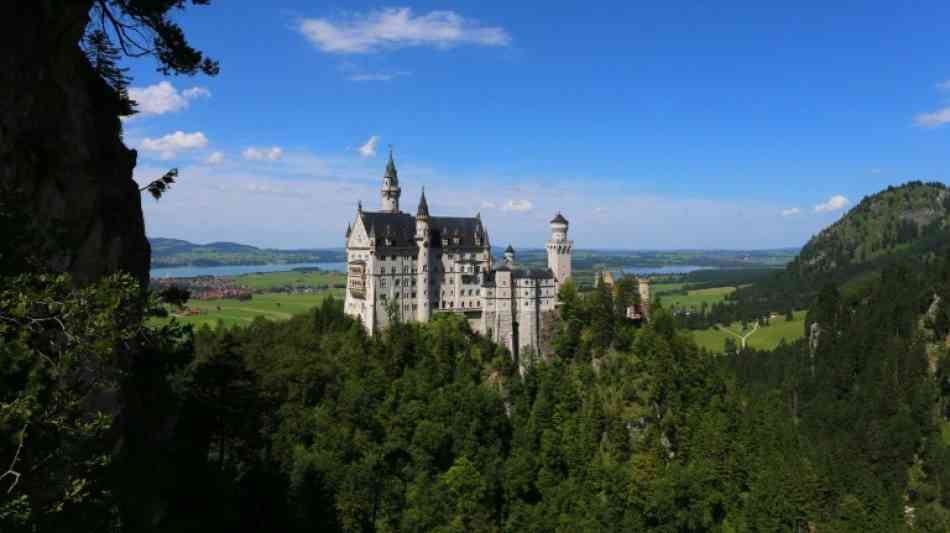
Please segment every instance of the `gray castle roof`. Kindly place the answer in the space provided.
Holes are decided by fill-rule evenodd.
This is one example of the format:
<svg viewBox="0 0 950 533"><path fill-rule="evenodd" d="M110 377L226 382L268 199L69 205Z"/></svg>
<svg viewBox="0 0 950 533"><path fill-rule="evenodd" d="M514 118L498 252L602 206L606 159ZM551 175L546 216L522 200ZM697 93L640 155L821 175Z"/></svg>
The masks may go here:
<svg viewBox="0 0 950 533"><path fill-rule="evenodd" d="M552 270L548 268L522 269L516 268L513 269L504 264L497 267L491 272L486 274L483 286L495 286L495 274L498 272L511 272L512 279L534 279L538 280L549 279L554 279L554 274Z"/></svg>
<svg viewBox="0 0 950 533"><path fill-rule="evenodd" d="M563 216L559 211L554 218L549 222L552 224L558 223L561 224L568 224L568 223L567 219L563 217Z"/></svg>
<svg viewBox="0 0 950 533"><path fill-rule="evenodd" d="M430 217L430 226L432 233L432 239L434 247L441 247L443 238L447 236L449 248L456 247L452 240L456 237L460 238L457 247L483 247L487 242L484 229L479 218L473 217ZM481 235L481 244L476 244L475 239L476 231Z"/></svg>
<svg viewBox="0 0 950 533"><path fill-rule="evenodd" d="M516 279L522 278L539 279L553 279L554 277L553 271L547 268L542 269L517 269L512 271L512 277Z"/></svg>
<svg viewBox="0 0 950 533"><path fill-rule="evenodd" d="M388 177L392 178L393 184L398 186L398 174L395 165L393 157L392 150L390 150L389 159L385 171L384 178Z"/></svg>
<svg viewBox="0 0 950 533"><path fill-rule="evenodd" d="M416 217L429 217L429 213L427 201L425 195L424 187L423 189L418 207Z"/></svg>
<svg viewBox="0 0 950 533"><path fill-rule="evenodd" d="M448 243L447 247L451 249L458 248L481 248L487 245L487 236L479 218L474 217L430 217L429 222L432 238L431 242L433 247L441 249L443 234L447 237ZM407 213L371 212L363 211L360 215L367 230L378 239L377 246L386 246L384 239L389 238L393 247L415 247L415 217ZM482 239L480 244L476 244L475 237L476 231L480 233ZM455 236L459 241L458 245L454 244Z"/></svg>

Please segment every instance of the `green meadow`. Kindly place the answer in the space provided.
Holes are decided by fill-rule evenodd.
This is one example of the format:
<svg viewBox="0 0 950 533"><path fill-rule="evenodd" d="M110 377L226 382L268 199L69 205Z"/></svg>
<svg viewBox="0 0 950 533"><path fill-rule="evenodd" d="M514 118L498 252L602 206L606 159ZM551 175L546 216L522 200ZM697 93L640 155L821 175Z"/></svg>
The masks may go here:
<svg viewBox="0 0 950 533"><path fill-rule="evenodd" d="M793 321L786 321L783 315L770 320L769 326L761 326L747 339L747 347L764 350L771 350L778 346L782 339L791 342L800 338L804 335L805 311L795 311ZM724 350L725 340L729 334L717 328L693 331L694 338L698 345L716 353L720 353ZM743 335L748 332L742 330L740 323L735 323L729 326L730 330ZM738 344L739 339L733 337Z"/></svg>
<svg viewBox="0 0 950 533"><path fill-rule="evenodd" d="M236 285L253 289L266 290L289 286L307 288L331 288L335 285L343 285L346 281L346 275L338 272L308 272L287 271L283 272L257 273L231 277Z"/></svg>
<svg viewBox="0 0 950 533"><path fill-rule="evenodd" d="M665 294L657 292L657 296L665 308L670 309L677 307L682 308L698 308L704 303L711 305L723 301L726 296L736 291L735 287L716 287L704 289L689 290L684 294L681 292L672 292Z"/></svg>
<svg viewBox="0 0 950 533"><path fill-rule="evenodd" d="M232 299L200 300L188 301L188 307L201 310L203 314L190 316L172 315L180 322L197 326L208 325L213 328L220 323L226 326L247 325L259 316L273 320L285 320L302 313L320 304L330 295L339 299L343 297L343 289L332 289L312 294L271 293L255 294L251 300L243 301Z"/></svg>

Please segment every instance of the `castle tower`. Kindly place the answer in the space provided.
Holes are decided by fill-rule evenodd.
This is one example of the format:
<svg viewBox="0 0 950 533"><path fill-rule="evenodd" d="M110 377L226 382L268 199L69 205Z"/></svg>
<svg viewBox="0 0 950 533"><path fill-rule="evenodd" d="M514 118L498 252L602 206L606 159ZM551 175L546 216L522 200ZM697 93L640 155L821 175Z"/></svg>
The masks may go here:
<svg viewBox="0 0 950 533"><path fill-rule="evenodd" d="M392 150L390 150L389 158L383 180L383 185L381 190L382 208L382 212L399 213L399 201L401 193L401 188L399 187L398 176L393 157Z"/></svg>
<svg viewBox="0 0 950 533"><path fill-rule="evenodd" d="M505 265L513 268L514 264L515 251L514 250L510 243L504 252L504 257Z"/></svg>
<svg viewBox="0 0 950 533"><path fill-rule="evenodd" d="M569 224L567 220L558 212L555 217L551 220L550 225L552 233L551 238L546 245L548 256L548 266L553 272L559 288L571 275L572 241L568 240L567 236Z"/></svg>
<svg viewBox="0 0 950 533"><path fill-rule="evenodd" d="M416 235L415 239L418 247L416 280L416 320L420 322L426 322L430 319L431 313L429 292L430 286L430 238L429 213L427 202L423 188L416 215Z"/></svg>
<svg viewBox="0 0 950 533"><path fill-rule="evenodd" d="M648 317L650 309L650 280L647 278L638 278L638 290L641 302L641 307L644 318Z"/></svg>

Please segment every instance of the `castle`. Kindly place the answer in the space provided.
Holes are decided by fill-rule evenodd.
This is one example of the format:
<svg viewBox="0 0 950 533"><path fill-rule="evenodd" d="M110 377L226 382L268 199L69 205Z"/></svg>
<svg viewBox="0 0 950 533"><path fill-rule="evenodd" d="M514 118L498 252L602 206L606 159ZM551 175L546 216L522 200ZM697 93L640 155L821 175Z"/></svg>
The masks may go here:
<svg viewBox="0 0 950 533"><path fill-rule="evenodd" d="M463 316L474 330L507 347L515 358L524 353L541 354L545 349L542 331L554 318L559 287L571 276L572 241L568 239L568 221L559 213L550 221L551 237L546 246L548 269L524 269L516 267L514 250L508 245L501 265L494 265L488 232L477 213L474 217L442 217L430 215L424 189L421 195L415 216L400 211L401 188L391 152L382 182L380 211L364 211L360 202L354 221L346 226L347 282L345 313L360 319L371 335L382 329L392 320L428 322L436 313L455 313Z"/></svg>

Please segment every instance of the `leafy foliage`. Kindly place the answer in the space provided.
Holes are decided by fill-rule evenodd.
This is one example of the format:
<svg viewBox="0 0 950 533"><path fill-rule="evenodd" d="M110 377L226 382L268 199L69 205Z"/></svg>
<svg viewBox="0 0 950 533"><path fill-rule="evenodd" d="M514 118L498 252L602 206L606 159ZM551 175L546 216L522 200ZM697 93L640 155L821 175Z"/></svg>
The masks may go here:
<svg viewBox="0 0 950 533"><path fill-rule="evenodd" d="M115 47L127 56L134 57L152 56L159 61L158 71L164 74L182 74L191 75L200 72L213 77L220 71L217 62L205 56L189 44L181 27L168 16L171 11L184 9L189 3L196 6L210 4L208 0L116 0L94 0L87 35L99 35L104 46Z"/></svg>
<svg viewBox="0 0 950 533"><path fill-rule="evenodd" d="M173 168L165 173L164 175L141 188L140 191L147 191L152 195L155 200L159 200L171 187L171 185L175 183L178 175L178 168Z"/></svg>
<svg viewBox="0 0 950 533"><path fill-rule="evenodd" d="M0 457L12 459L3 478L5 500L0 500L0 522L4 531L35 530L57 530L81 526L99 530L112 528L119 521L114 482L109 476L121 391L134 365L134 354L178 337L173 327L150 331L142 322L141 290L130 276L115 275L88 287L76 288L65 275L21 275L0 279L0 432Z"/></svg>

